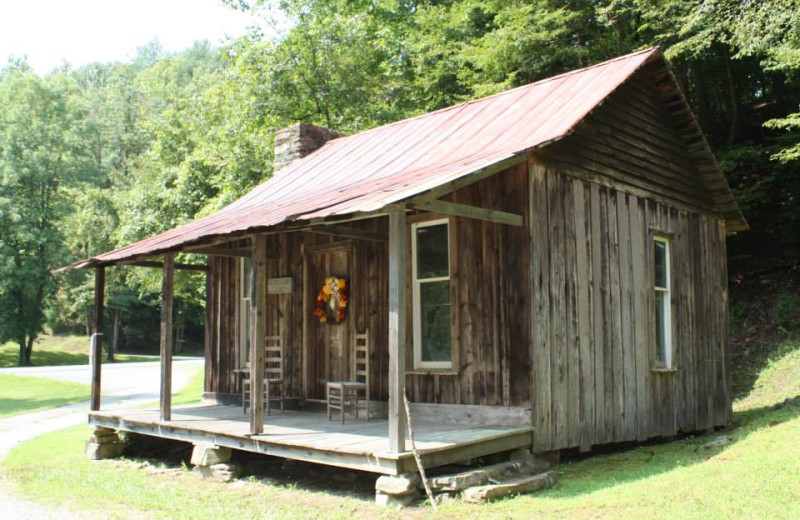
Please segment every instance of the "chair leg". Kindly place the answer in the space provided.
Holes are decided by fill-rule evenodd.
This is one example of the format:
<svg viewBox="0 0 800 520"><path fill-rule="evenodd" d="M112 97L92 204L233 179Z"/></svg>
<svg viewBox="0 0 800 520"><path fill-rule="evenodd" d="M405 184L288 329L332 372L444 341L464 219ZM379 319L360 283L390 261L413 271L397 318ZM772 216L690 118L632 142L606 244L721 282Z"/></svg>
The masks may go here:
<svg viewBox="0 0 800 520"><path fill-rule="evenodd" d="M249 395L248 394L249 386L248 382L243 382L242 387L242 395L243 413L245 414L247 413L248 399Z"/></svg>
<svg viewBox="0 0 800 520"><path fill-rule="evenodd" d="M284 399L285 387L283 383L281 383L280 386L280 410L283 415L284 409Z"/></svg>
<svg viewBox="0 0 800 520"><path fill-rule="evenodd" d="M271 405L271 386L269 383L265 383L265 403L266 413L268 417L270 415Z"/></svg>

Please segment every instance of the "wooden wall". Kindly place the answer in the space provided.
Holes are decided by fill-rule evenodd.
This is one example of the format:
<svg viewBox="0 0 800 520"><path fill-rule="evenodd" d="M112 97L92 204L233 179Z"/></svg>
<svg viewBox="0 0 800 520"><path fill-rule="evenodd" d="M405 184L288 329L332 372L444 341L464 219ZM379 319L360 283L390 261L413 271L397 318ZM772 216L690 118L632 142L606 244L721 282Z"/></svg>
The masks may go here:
<svg viewBox="0 0 800 520"><path fill-rule="evenodd" d="M571 135L536 152L537 156L549 164L597 183L687 209L708 212L713 208L711 195L703 186L687 145L678 131L647 69L642 69L612 94L606 101L577 126Z"/></svg>
<svg viewBox="0 0 800 520"><path fill-rule="evenodd" d="M415 402L530 407L530 298L528 233L527 228L500 225L456 217L452 221L452 281L453 337L456 366L448 371L418 371L413 368L412 334L408 333L406 382L410 399ZM305 255L308 270L304 273L304 248L311 251L324 244L347 243L354 249L349 314L343 326L362 332L368 328L372 334L371 369L372 399L388 400L388 252L386 244L361 240L345 240L317 234L296 232L269 236L268 248L279 253L279 258L268 260L268 277L294 277L295 289L293 295L270 295L267 304L267 335L281 333L285 343L285 369L288 380L288 396L303 396L303 330L305 317L308 327L320 327L311 315L313 297L320 288L313 282L304 305L303 280L319 261L310 252ZM231 393L234 387L233 370L241 365L236 344L239 290L238 260L215 257L210 261L208 328L206 393ZM522 164L447 197L452 201L527 214L527 166ZM386 218L377 218L353 223L348 226L375 232L386 232ZM317 348L310 345L306 355L319 365L326 363ZM407 314L411 318L411 293L408 289Z"/></svg>
<svg viewBox="0 0 800 520"><path fill-rule="evenodd" d="M407 387L410 399L416 402L526 407L530 405L530 332L529 255L527 226L517 227L464 218L451 218L451 275L452 333L454 366L452 371L413 370L411 290L407 289L408 307ZM446 199L455 202L528 215L527 165L521 164L450 195Z"/></svg>
<svg viewBox="0 0 800 520"><path fill-rule="evenodd" d="M716 217L680 210L562 173L555 168L531 161L530 172L532 298L531 317L532 327L534 448L539 451L635 440L727 424L731 415L729 359L727 328L727 284L724 224ZM654 371L655 344L652 241L654 233L671 237L672 286L672 328L675 370Z"/></svg>
<svg viewBox="0 0 800 520"><path fill-rule="evenodd" d="M284 370L287 381L287 396L305 398L302 386L303 379L304 347L304 326L331 327L314 322L313 301L304 303L304 264L310 256L303 249L327 244L348 243L354 250L352 272L350 280L350 312L344 323L336 326L359 332L369 329L373 337L373 348L371 352L371 382L373 399L384 400L388 399L388 349L386 345L388 261L386 244L360 240L349 240L305 232L294 232L268 236L268 249L279 254L267 261L267 277L292 277L294 281L293 294L267 295L267 335L281 335L284 342ZM206 368L205 391L210 394L231 394L234 390L234 377L233 370L242 366L237 340L239 332L240 258L210 257L207 287L206 336L205 343ZM385 219L378 218L354 223L350 226L373 232L387 231ZM315 295L321 287L321 282L308 289ZM249 243L241 243L241 247L249 247ZM319 354L329 355L330 351Z"/></svg>

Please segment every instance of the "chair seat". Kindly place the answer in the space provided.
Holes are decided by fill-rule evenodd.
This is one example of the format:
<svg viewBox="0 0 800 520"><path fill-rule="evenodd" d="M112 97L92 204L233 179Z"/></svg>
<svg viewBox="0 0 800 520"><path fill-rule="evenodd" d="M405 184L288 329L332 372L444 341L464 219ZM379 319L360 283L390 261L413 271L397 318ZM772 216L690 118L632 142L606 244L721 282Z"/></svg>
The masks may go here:
<svg viewBox="0 0 800 520"><path fill-rule="evenodd" d="M349 381L332 381L326 383L326 396L328 420L331 420L332 410L339 410L341 421L344 425L346 412L350 411L354 411L357 420L358 414L360 395L362 391L366 394L367 390L367 386L365 382Z"/></svg>
<svg viewBox="0 0 800 520"><path fill-rule="evenodd" d="M279 401L281 413L284 411L284 394L285 380L282 378L263 378L264 406L269 416L270 414L272 401ZM251 379L245 379L242 383L242 395L243 411L245 414L250 403L250 391ZM276 395L271 392L273 387L278 387L279 390Z"/></svg>

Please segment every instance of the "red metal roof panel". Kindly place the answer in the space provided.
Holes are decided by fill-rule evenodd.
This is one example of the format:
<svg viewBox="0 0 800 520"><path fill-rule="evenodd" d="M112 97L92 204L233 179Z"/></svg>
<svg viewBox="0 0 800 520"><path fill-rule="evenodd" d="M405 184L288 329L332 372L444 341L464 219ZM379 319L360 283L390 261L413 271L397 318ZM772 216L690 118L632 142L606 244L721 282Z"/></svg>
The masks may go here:
<svg viewBox="0 0 800 520"><path fill-rule="evenodd" d="M246 195L212 215L74 265L78 268L164 252L208 237L269 227L290 220L300 220L376 210L474 172L482 168L564 137L590 112L653 56L660 55L659 49L649 49L477 100L464 103L331 141L310 155L294 162Z"/></svg>

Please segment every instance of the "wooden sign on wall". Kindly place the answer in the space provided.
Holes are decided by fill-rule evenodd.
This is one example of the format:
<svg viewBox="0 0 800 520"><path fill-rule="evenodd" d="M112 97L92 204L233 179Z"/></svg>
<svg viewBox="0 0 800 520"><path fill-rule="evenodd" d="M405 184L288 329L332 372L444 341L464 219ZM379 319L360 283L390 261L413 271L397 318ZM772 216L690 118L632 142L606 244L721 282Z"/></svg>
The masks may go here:
<svg viewBox="0 0 800 520"><path fill-rule="evenodd" d="M269 278L267 286L268 292L269 295L278 294L291 294L293 291L293 277L282 277L280 278Z"/></svg>

